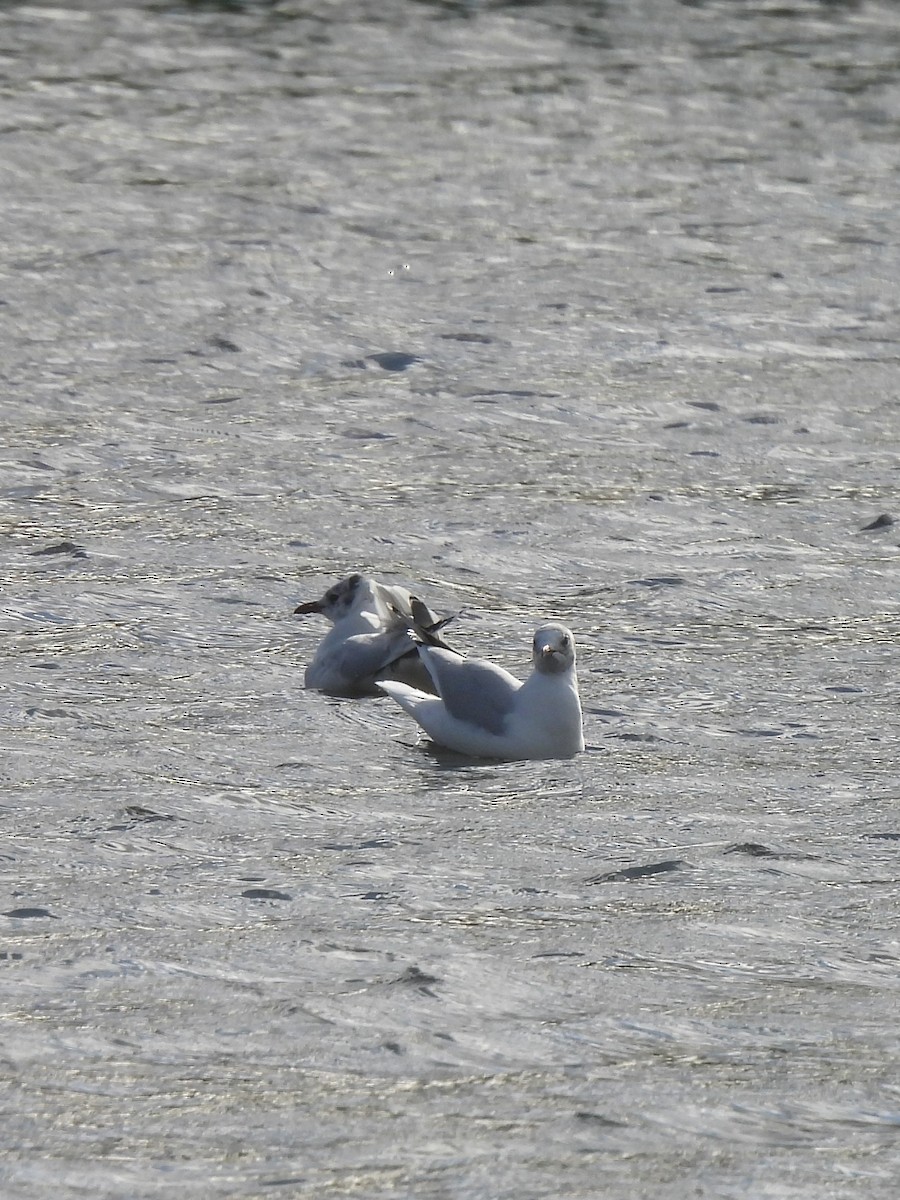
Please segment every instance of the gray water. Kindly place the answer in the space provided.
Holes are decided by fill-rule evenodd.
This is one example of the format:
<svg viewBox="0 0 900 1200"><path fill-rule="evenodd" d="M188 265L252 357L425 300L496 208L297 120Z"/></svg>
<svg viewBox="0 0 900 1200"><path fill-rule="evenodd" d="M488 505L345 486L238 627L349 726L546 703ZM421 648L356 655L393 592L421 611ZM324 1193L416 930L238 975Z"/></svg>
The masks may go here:
<svg viewBox="0 0 900 1200"><path fill-rule="evenodd" d="M900 1169L897 696L898 560L898 482L900 10L891 3L626 0L590 3L66 4L7 4L0 14L0 337L3 555L0 831L0 1194L4 1199L296 1197L522 1200L538 1197L894 1198ZM357 568L416 588L435 609L455 613L453 644L525 672L533 627L554 616L576 630L588 750L572 762L477 764L432 751L389 700L341 701L302 690L303 669L325 627L291 609Z"/></svg>

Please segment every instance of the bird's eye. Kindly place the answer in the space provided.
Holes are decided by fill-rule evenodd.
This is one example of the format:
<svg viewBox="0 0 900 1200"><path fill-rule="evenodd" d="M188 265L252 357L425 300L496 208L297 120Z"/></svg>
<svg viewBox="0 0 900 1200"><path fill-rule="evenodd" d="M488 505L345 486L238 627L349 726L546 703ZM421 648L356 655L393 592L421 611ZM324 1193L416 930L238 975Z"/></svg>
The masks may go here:
<svg viewBox="0 0 900 1200"><path fill-rule="evenodd" d="M563 636L560 643L561 647L566 648L569 644L569 636Z"/></svg>

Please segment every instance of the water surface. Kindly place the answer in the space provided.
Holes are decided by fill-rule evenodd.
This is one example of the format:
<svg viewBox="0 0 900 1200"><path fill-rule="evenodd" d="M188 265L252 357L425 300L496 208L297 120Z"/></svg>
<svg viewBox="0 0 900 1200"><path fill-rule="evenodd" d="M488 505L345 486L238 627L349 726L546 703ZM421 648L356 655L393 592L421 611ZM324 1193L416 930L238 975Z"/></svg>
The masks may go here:
<svg viewBox="0 0 900 1200"><path fill-rule="evenodd" d="M5 538L0 697L5 746L0 804L0 989L4 1058L0 1179L4 1197L510 1197L894 1197L898 1167L896 642L898 526L896 433L900 16L879 3L427 4L24 4L3 9L0 517ZM456 612L454 643L524 672L533 627L553 615L577 631L588 752L569 763L471 765L430 751L388 701L343 702L302 690L302 670L324 628L291 609L355 568L418 587L433 607Z"/></svg>

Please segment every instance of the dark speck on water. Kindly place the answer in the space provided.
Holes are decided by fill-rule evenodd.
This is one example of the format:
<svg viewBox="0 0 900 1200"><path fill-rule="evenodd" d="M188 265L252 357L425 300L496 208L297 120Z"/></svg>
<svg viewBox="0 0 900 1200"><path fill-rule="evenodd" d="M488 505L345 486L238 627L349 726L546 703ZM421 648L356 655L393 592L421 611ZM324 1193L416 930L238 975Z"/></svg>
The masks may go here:
<svg viewBox="0 0 900 1200"><path fill-rule="evenodd" d="M32 556L68 555L74 557L85 558L87 554L84 547L68 541L64 541L30 552Z"/></svg>
<svg viewBox="0 0 900 1200"><path fill-rule="evenodd" d="M60 918L45 908L35 907L21 907L4 912L0 914L8 918L19 919L29 919L48 918L56 920Z"/></svg>
<svg viewBox="0 0 900 1200"><path fill-rule="evenodd" d="M728 854L735 854L737 853L754 857L777 857L776 852L759 843L746 842L748 843L734 844L726 847L723 853Z"/></svg>
<svg viewBox="0 0 900 1200"><path fill-rule="evenodd" d="M371 363L388 372L403 372L420 360L417 356L401 352L382 352L370 355L363 359L345 360L342 365L353 368L366 369Z"/></svg>
<svg viewBox="0 0 900 1200"><path fill-rule="evenodd" d="M259 1196L509 1200L586 1197L728 1200L894 1200L900 1171L897 1017L900 908L897 794L897 378L900 295L900 9L879 0L336 3L38 0L2 6L0 517L2 521L0 899L3 1102L0 1178L2 1200L217 1200ZM357 570L409 588L452 622L450 644L525 675L535 627L559 619L576 633L587 752L567 761L495 763L432 750L387 699L346 700L303 689L303 673L328 622L293 610Z"/></svg>
<svg viewBox="0 0 900 1200"><path fill-rule="evenodd" d="M890 515L886 513L882 513L875 518L870 522L862 527L862 531L871 531L891 527L894 523L894 518Z"/></svg>
<svg viewBox="0 0 900 1200"><path fill-rule="evenodd" d="M660 875L681 870L690 865L683 860L679 859L673 859L654 863L624 868L598 875L590 878L586 881L590 884L597 884L615 882L628 882Z"/></svg>
<svg viewBox="0 0 900 1200"><path fill-rule="evenodd" d="M230 339L221 335L214 335L210 340L210 344L215 348L230 353L239 353L242 348Z"/></svg>
<svg viewBox="0 0 900 1200"><path fill-rule="evenodd" d="M404 985L410 985L420 988L425 989L435 984L441 982L438 977L423 971L416 966L410 966L403 973L395 982Z"/></svg>
<svg viewBox="0 0 900 1200"><path fill-rule="evenodd" d="M819 858L819 856L798 851L775 851L759 843L741 843L728 846L722 853L727 854L740 854L752 857L774 859L812 860Z"/></svg>
<svg viewBox="0 0 900 1200"><path fill-rule="evenodd" d="M674 587L683 585L686 581L682 578L678 576L652 576L647 578L637 579L630 579L625 581L626 583L650 588L669 587Z"/></svg>
<svg viewBox="0 0 900 1200"><path fill-rule="evenodd" d="M139 805L127 805L124 810L124 814L127 819L127 822L108 826L110 830L121 830L129 828L135 824L173 821L175 819L172 815L159 813Z"/></svg>

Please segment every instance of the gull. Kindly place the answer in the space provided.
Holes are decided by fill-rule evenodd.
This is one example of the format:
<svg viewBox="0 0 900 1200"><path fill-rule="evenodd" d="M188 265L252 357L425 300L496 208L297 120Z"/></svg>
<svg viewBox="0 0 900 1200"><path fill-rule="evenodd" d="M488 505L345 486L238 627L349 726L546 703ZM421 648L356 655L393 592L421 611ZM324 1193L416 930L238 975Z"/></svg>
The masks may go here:
<svg viewBox="0 0 900 1200"><path fill-rule="evenodd" d="M575 646L572 632L562 625L550 623L537 628L533 644L534 670L525 683L490 661L465 657L441 645L426 644L431 640L413 627L418 653L433 680L435 696L402 682L381 681L379 687L402 707L436 743L467 755L508 760L571 758L584 749L582 715L575 670Z"/></svg>
<svg viewBox="0 0 900 1200"><path fill-rule="evenodd" d="M415 627L441 647L445 645L438 632L449 618L441 620L420 600L402 587L385 584L356 572L331 586L320 599L300 604L294 611L298 614L320 614L332 621L332 627L321 642L305 672L306 687L341 696L380 695L375 681L397 679L427 691L434 686L410 639L408 628Z"/></svg>

